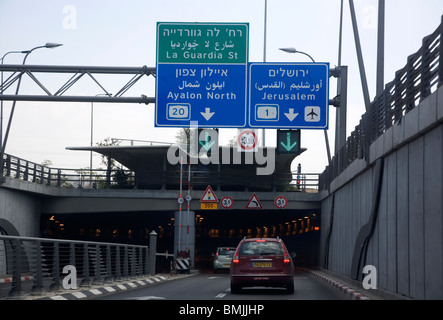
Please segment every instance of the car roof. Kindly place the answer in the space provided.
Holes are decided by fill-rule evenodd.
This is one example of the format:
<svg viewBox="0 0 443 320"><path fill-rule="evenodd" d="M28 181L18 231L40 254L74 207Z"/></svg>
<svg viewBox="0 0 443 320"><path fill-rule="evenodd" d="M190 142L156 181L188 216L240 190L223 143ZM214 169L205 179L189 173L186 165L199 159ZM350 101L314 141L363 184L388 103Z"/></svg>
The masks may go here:
<svg viewBox="0 0 443 320"><path fill-rule="evenodd" d="M241 241L246 242L253 242L259 240L268 241L279 242L282 240L278 238L245 238Z"/></svg>

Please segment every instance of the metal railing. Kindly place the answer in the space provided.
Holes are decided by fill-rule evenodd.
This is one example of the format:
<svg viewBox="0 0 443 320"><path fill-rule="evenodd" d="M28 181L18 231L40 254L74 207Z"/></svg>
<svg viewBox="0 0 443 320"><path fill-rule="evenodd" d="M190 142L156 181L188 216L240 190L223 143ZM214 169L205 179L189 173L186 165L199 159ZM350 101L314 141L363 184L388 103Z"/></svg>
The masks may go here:
<svg viewBox="0 0 443 320"><path fill-rule="evenodd" d="M156 265L156 256L161 256L166 258L174 256L166 253L156 253L156 235L153 231L150 235L151 249L147 246L72 240L67 240L0 235L0 279L7 278L11 286L9 292L10 296L20 295L23 291L22 282L25 278L33 281L33 285L30 289L33 294L39 295L46 291L58 291L63 288L62 279L67 276L65 267L75 268L77 282L75 286L84 287L117 281L127 280L149 275L155 275Z"/></svg>
<svg viewBox="0 0 443 320"><path fill-rule="evenodd" d="M180 170L168 170L144 172L137 176L132 170L118 169L92 169L75 169L53 168L39 164L10 155L5 153L4 160L3 176L48 186L65 188L112 189L141 189L158 190L162 189L171 190L180 190ZM195 190L204 190L209 184L218 190L235 191L279 191L318 192L319 173L298 173L294 172L284 173L275 173L271 175L257 175L242 171L219 171L203 170L198 170L191 168L191 187ZM187 177L187 167L183 176Z"/></svg>
<svg viewBox="0 0 443 320"><path fill-rule="evenodd" d="M368 111L362 117L360 122L348 138L345 145L337 151L330 164L321 175L319 185L320 190L327 190L332 180L336 177L356 159L369 159L369 145L395 124L399 122L406 114L419 105L421 101L437 90L443 83L443 15L442 22L434 32L423 39L421 48L415 53L408 57L406 66L396 72L394 80L386 84L383 92L373 100Z"/></svg>

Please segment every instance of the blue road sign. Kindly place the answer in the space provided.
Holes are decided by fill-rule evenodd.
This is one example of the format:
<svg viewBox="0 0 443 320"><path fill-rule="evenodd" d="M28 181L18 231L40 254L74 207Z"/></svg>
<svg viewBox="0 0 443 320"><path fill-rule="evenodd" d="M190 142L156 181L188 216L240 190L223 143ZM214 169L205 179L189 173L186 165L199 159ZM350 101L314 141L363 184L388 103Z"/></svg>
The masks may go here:
<svg viewBox="0 0 443 320"><path fill-rule="evenodd" d="M329 63L249 63L248 82L248 120L249 126L254 128L321 129L328 129L329 93Z"/></svg>
<svg viewBox="0 0 443 320"><path fill-rule="evenodd" d="M155 126L160 127L168 126L173 127L189 127L192 122L198 121L198 127L217 128L227 127L238 128L247 126L247 118L246 114L247 108L247 87L246 64L158 64L156 71L156 99Z"/></svg>

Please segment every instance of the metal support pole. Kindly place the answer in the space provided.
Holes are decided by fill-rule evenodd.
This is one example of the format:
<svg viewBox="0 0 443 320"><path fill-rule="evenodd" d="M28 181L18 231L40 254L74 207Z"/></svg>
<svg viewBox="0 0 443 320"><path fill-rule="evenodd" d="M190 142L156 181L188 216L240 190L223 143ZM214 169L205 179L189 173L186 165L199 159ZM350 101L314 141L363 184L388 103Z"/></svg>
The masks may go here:
<svg viewBox="0 0 443 320"><path fill-rule="evenodd" d="M377 47L377 76L376 91L376 95L379 96L383 92L384 88L384 49L385 27L385 0L379 0L378 15L378 24Z"/></svg>
<svg viewBox="0 0 443 320"><path fill-rule="evenodd" d="M112 274L111 255L111 248L109 244L107 245L106 246L106 276L104 280L104 283L111 283L112 281Z"/></svg>
<svg viewBox="0 0 443 320"><path fill-rule="evenodd" d="M14 239L13 242L14 253L13 258L13 264L12 283L12 287L9 293L10 296L16 296L21 294L22 292L21 281L21 255L22 257L21 243L20 239Z"/></svg>
<svg viewBox="0 0 443 320"><path fill-rule="evenodd" d="M52 290L56 291L60 289L60 259L59 246L59 242L55 241L53 244L53 263L52 276L53 282L50 286L50 290Z"/></svg>
<svg viewBox="0 0 443 320"><path fill-rule="evenodd" d="M267 24L267 0L265 0L264 7L264 36L263 55L263 62L266 62L266 42ZM265 147L266 134L265 129L262 129L262 146Z"/></svg>
<svg viewBox="0 0 443 320"><path fill-rule="evenodd" d="M335 110L337 111L336 120L335 150L336 155L342 147L346 144L346 132L347 110L347 98L348 66L340 66L340 74L338 78L337 85L337 91L340 98L339 101L339 107Z"/></svg>
<svg viewBox="0 0 443 320"><path fill-rule="evenodd" d="M362 87L366 111L370 110L370 100L368 86L367 81L364 64L363 60L361 47L358 30L357 22L355 12L354 4L353 0L349 0L350 10L355 42L358 62L359 65L360 75Z"/></svg>
<svg viewBox="0 0 443 320"><path fill-rule="evenodd" d="M124 259L123 272L123 276L124 280L128 280L129 278L129 259L128 248L125 244L124 249Z"/></svg>
<svg viewBox="0 0 443 320"><path fill-rule="evenodd" d="M102 284L101 270L100 265L101 259L100 248L99 244L96 244L95 249L95 260L94 275L94 279L92 284Z"/></svg>
<svg viewBox="0 0 443 320"><path fill-rule="evenodd" d="M41 242L42 241L38 240L35 243L35 244L36 266L34 282L34 284L32 288L32 293L34 294L38 294L42 293L44 286L43 287L42 270L42 259L41 246Z"/></svg>
<svg viewBox="0 0 443 320"><path fill-rule="evenodd" d="M144 251L145 251L144 271L143 274L145 275L149 275L150 273L150 263L149 252L149 248L150 247L146 246Z"/></svg>
<svg viewBox="0 0 443 320"><path fill-rule="evenodd" d="M157 240L157 233L154 231L153 230L150 234L149 253L149 274L152 276L156 275L155 274L156 260Z"/></svg>
<svg viewBox="0 0 443 320"><path fill-rule="evenodd" d="M116 247L116 252L115 257L116 255L115 262L115 280L117 281L121 281L121 261L120 259L121 255L120 251L120 247L118 244Z"/></svg>
<svg viewBox="0 0 443 320"><path fill-rule="evenodd" d="M88 244L86 243L84 244L83 245L83 278L80 285L82 287L86 287L90 285L90 281L89 262L89 255Z"/></svg>
<svg viewBox="0 0 443 320"><path fill-rule="evenodd" d="M135 255L136 255L135 247L131 247L131 273L130 277L132 278L136 278L136 259Z"/></svg>

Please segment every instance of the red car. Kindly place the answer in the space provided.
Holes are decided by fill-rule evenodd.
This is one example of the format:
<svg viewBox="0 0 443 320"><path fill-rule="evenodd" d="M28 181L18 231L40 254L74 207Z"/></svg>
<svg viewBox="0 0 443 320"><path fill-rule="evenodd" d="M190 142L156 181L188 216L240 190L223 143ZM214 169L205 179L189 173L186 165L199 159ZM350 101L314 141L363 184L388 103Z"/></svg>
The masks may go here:
<svg viewBox="0 0 443 320"><path fill-rule="evenodd" d="M230 269L231 289L231 293L239 293L243 287L253 287L257 286L274 287L285 287L288 293L294 293L294 284L293 280L294 274L294 268L292 258L282 240L278 238L251 238L241 240L234 254Z"/></svg>

